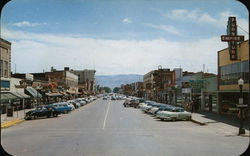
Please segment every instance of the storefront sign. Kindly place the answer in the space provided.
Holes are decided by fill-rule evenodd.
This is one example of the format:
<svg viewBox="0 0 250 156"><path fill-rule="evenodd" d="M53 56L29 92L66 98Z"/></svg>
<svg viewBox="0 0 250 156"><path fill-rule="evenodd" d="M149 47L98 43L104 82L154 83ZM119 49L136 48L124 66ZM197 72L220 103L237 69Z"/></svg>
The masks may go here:
<svg viewBox="0 0 250 156"><path fill-rule="evenodd" d="M244 108L248 107L248 105L247 105L240 104L235 106L239 107Z"/></svg>
<svg viewBox="0 0 250 156"><path fill-rule="evenodd" d="M196 88L196 89L200 88L204 88L204 84L205 80L190 80L189 85L190 83L191 88Z"/></svg>
<svg viewBox="0 0 250 156"><path fill-rule="evenodd" d="M224 41L228 42L228 46L229 50L230 60L237 60L237 42L244 41L244 36L237 35L237 30L236 17L229 17L228 21L227 30L227 35L221 35L221 41Z"/></svg>
<svg viewBox="0 0 250 156"><path fill-rule="evenodd" d="M191 93L191 88L182 88L182 93L184 94L187 93L185 94L190 93Z"/></svg>

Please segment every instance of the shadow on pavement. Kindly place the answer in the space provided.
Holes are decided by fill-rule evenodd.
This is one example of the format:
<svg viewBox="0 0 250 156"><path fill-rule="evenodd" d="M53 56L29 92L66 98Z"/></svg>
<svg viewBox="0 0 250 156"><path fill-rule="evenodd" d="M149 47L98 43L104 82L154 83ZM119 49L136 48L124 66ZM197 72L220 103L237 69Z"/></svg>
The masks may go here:
<svg viewBox="0 0 250 156"><path fill-rule="evenodd" d="M227 124L237 127L239 127L240 121L238 117L236 116L229 115L223 114L218 114L211 112L197 112L198 114L202 114L203 116L203 118L205 118L217 121L217 122L221 122ZM250 120L248 119L249 120L244 120L244 128L248 130L250 129Z"/></svg>

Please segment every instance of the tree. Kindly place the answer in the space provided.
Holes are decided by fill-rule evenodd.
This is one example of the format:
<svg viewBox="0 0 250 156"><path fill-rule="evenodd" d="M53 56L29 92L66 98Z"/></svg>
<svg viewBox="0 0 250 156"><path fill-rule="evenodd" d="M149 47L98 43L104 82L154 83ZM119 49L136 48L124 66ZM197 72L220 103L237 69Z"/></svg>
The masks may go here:
<svg viewBox="0 0 250 156"><path fill-rule="evenodd" d="M111 88L107 87L103 87L103 91L104 89L106 93L111 93Z"/></svg>
<svg viewBox="0 0 250 156"><path fill-rule="evenodd" d="M121 88L117 87L116 86L113 90L114 93L118 93Z"/></svg>

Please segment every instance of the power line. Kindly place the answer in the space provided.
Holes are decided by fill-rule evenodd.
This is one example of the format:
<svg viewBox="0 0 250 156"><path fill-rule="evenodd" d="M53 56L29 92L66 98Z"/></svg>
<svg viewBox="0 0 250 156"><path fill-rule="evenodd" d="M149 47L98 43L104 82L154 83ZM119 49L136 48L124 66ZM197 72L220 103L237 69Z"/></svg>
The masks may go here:
<svg viewBox="0 0 250 156"><path fill-rule="evenodd" d="M241 30L248 34L250 34L248 32L243 29L243 28L238 25L237 25Z"/></svg>

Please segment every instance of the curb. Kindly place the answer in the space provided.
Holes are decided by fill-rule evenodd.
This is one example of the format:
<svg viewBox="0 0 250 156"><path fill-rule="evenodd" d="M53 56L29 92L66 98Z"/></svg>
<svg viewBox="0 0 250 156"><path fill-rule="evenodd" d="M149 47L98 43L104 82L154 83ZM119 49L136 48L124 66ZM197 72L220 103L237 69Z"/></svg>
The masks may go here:
<svg viewBox="0 0 250 156"><path fill-rule="evenodd" d="M192 118L191 117L191 121L202 126L207 125L206 123L195 120Z"/></svg>
<svg viewBox="0 0 250 156"><path fill-rule="evenodd" d="M8 121L8 122L1 123L1 128L7 128L19 123L23 122L25 120L21 119L17 119L17 120Z"/></svg>

